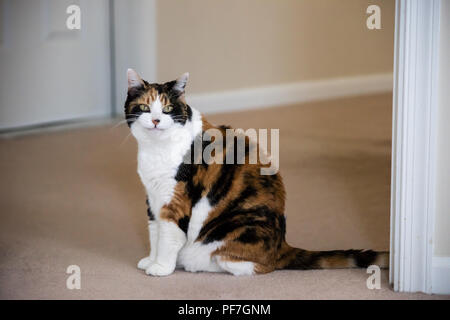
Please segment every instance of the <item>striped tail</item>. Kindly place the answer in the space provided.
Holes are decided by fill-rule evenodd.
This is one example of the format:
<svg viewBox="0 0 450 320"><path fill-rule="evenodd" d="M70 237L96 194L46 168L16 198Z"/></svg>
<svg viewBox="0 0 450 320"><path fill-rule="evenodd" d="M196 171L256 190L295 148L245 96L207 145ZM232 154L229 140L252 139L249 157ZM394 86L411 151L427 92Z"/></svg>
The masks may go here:
<svg viewBox="0 0 450 320"><path fill-rule="evenodd" d="M277 263L277 269L299 269L303 270L314 269L328 269L351 268L366 268L371 265L376 265L382 268L388 268L389 264L389 252L377 252L370 250L343 250L321 251L309 251L297 248L293 248L287 245L286 246Z"/></svg>

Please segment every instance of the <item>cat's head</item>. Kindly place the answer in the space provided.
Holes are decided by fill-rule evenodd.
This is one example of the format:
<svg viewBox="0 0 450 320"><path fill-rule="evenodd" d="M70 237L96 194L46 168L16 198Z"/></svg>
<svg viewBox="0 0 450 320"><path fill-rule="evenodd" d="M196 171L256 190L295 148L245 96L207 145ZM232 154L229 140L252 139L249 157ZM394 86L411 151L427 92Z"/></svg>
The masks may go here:
<svg viewBox="0 0 450 320"><path fill-rule="evenodd" d="M187 105L184 97L185 89L189 74L185 73L176 80L161 84L153 83L151 84L144 80L132 69L128 69L127 73L128 81L128 90L127 99L125 103L125 116L128 124L133 134L137 138L168 135L172 131L185 126L187 122L191 120L192 114L192 109Z"/></svg>

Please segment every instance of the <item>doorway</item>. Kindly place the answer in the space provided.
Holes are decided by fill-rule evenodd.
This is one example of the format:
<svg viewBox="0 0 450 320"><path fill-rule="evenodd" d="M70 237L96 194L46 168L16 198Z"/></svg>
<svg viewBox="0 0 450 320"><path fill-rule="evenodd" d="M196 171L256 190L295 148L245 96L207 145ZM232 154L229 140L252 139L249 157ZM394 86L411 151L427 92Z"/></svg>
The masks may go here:
<svg viewBox="0 0 450 320"><path fill-rule="evenodd" d="M109 0L40 0L36 1L20 0L0 0L1 11L0 66L0 130L4 131L51 123L106 117L111 114L111 86ZM66 10L71 5L82 6L80 29L69 30L65 22L69 16Z"/></svg>

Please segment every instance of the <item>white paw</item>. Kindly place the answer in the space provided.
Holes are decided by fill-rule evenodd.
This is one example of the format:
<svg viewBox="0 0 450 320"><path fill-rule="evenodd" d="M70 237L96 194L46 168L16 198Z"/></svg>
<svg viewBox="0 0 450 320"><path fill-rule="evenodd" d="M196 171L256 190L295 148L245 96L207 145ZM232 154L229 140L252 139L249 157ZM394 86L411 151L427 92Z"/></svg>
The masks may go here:
<svg viewBox="0 0 450 320"><path fill-rule="evenodd" d="M170 266L163 265L156 262L155 262L148 266L148 267L145 272L146 272L147 275L158 276L166 276L172 274L175 268Z"/></svg>
<svg viewBox="0 0 450 320"><path fill-rule="evenodd" d="M150 259L150 256L149 256L142 258L138 263L137 267L139 268L137 269L146 270L153 262L154 261Z"/></svg>

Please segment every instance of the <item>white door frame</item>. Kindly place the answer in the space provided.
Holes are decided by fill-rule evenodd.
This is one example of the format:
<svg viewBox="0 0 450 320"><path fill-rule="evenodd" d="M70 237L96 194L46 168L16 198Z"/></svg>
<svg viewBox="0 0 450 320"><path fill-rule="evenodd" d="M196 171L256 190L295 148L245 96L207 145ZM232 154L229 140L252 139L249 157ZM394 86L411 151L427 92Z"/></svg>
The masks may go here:
<svg viewBox="0 0 450 320"><path fill-rule="evenodd" d="M115 75L114 82L115 98L114 96L115 111L117 115L122 115L126 95L127 81L126 72L128 68L136 69L144 79L150 82L156 82L157 72L157 49L156 26L156 0L111 0L112 15L111 19L113 28L114 42L111 54L113 58Z"/></svg>
<svg viewBox="0 0 450 320"><path fill-rule="evenodd" d="M433 240L435 206L436 120L437 106L437 88L439 37L440 0L396 0L396 7L393 116L391 207L391 234L390 281L395 291L432 293L432 274Z"/></svg>

